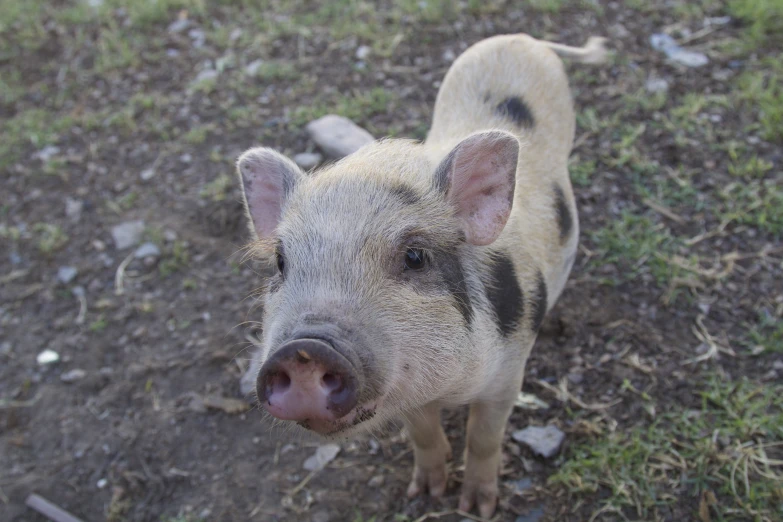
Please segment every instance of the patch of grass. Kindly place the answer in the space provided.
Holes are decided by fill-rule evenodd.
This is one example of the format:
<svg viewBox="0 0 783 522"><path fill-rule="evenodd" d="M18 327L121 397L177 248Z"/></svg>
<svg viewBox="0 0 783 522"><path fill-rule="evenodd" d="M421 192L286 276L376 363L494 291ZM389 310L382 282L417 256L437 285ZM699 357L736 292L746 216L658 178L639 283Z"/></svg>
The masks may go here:
<svg viewBox="0 0 783 522"><path fill-rule="evenodd" d="M758 122L763 139L774 141L783 140L783 62L783 52L762 62L764 67L760 70L745 73L738 79L738 96L741 102L745 102L748 108L757 114Z"/></svg>
<svg viewBox="0 0 783 522"><path fill-rule="evenodd" d="M160 262L158 266L161 276L166 277L171 274L186 267L189 262L189 254L186 243L179 241L175 241L172 247L170 254L163 258Z"/></svg>
<svg viewBox="0 0 783 522"><path fill-rule="evenodd" d="M205 13L206 0L104 0L101 8L104 16L120 8L124 10L133 24L141 26L158 23L173 21L177 11L186 10L191 14L199 15Z"/></svg>
<svg viewBox="0 0 783 522"><path fill-rule="evenodd" d="M720 191L719 196L723 204L720 212L722 221L733 221L738 223L752 226L779 237L783 234L783 181L777 176L771 179L730 183Z"/></svg>
<svg viewBox="0 0 783 522"><path fill-rule="evenodd" d="M356 93L350 96L341 95L332 100L314 105L297 108L290 117L291 126L300 127L313 120L331 113L340 115L357 122L361 122L375 115L389 112L395 100L394 94L383 88L377 87L367 91Z"/></svg>
<svg viewBox="0 0 783 522"><path fill-rule="evenodd" d="M90 332L100 332L104 330L108 326L108 322L103 314L100 314L98 318L91 323L88 328Z"/></svg>
<svg viewBox="0 0 783 522"><path fill-rule="evenodd" d="M46 223L35 223L32 228L33 232L38 235L37 244L39 251L45 255L50 255L64 246L67 242L69 238L58 225Z"/></svg>
<svg viewBox="0 0 783 522"><path fill-rule="evenodd" d="M705 124L699 117L703 111L711 107L718 106L726 108L731 107L730 99L724 95L706 95L698 93L688 93L683 98L680 104L672 108L669 112L669 127L674 130L678 129L682 129L689 133L694 133L702 128Z"/></svg>
<svg viewBox="0 0 783 522"><path fill-rule="evenodd" d="M709 511L720 520L744 520L771 521L780 519L783 494L783 386L771 384L761 385L745 380L733 384L715 376L702 387L700 410L675 409L662 415L651 426L639 426L577 443L570 448L559 471L549 479L550 483L562 485L577 497L600 493L603 512L624 512L645 520L660 520L659 508L686 499L685 508L702 500L701 509ZM708 520L694 511L686 519Z"/></svg>
<svg viewBox="0 0 783 522"><path fill-rule="evenodd" d="M679 274L680 269L667 262L667 257L676 251L679 242L664 225L657 225L646 216L625 212L607 226L592 233L597 255L590 262L595 269L599 264L614 263L622 267L621 272L626 274L626 280L634 278L643 273L650 273L658 284L663 286Z"/></svg>
<svg viewBox="0 0 783 522"><path fill-rule="evenodd" d="M203 186L199 194L200 197L209 199L216 202L225 200L225 199L234 183L234 178L225 174L221 174L212 181Z"/></svg>
<svg viewBox="0 0 783 522"><path fill-rule="evenodd" d="M779 0L730 0L728 5L731 15L747 22L746 31L748 43L753 46L780 41L783 37L783 3Z"/></svg>
<svg viewBox="0 0 783 522"><path fill-rule="evenodd" d="M772 352L783 353L783 320L779 317L775 317L771 314L763 312L759 314L759 320L757 324L752 326L749 332L749 337L754 347L761 347L764 352Z"/></svg>
<svg viewBox="0 0 783 522"><path fill-rule="evenodd" d="M560 12L562 8L566 5L566 0L530 0L528 3L533 9L547 13L554 14Z"/></svg>
<svg viewBox="0 0 783 522"><path fill-rule="evenodd" d="M191 145L196 145L204 143L209 133L213 130L213 126L209 124L195 127L191 129L186 133L182 136L182 140Z"/></svg>
<svg viewBox="0 0 783 522"><path fill-rule="evenodd" d="M42 108L35 108L21 112L14 117L0 123L0 132L4 137L0 142L0 167L13 163L21 157L24 150L31 146L40 149L57 141L61 133L70 127L74 122L70 116L54 117L50 111Z"/></svg>
<svg viewBox="0 0 783 522"><path fill-rule="evenodd" d="M596 169L596 159L589 159L582 161L578 154L569 158L569 171L571 180L575 185L584 187L589 185L591 183L591 179Z"/></svg>
<svg viewBox="0 0 783 522"><path fill-rule="evenodd" d="M253 75L255 77L263 80L270 81L291 79L297 77L298 73L296 66L292 63L283 61L265 61L257 68Z"/></svg>

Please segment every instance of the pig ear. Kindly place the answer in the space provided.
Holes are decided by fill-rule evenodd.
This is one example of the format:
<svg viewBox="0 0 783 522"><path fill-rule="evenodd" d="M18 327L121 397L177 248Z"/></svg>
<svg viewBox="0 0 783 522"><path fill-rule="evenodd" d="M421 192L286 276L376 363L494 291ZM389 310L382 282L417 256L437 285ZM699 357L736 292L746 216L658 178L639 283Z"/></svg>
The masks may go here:
<svg viewBox="0 0 783 522"><path fill-rule="evenodd" d="M254 232L261 239L272 237L280 219L284 202L303 174L297 165L281 154L271 149L258 147L251 149L242 154L237 162L237 170L243 191L244 201L246 210L252 222Z"/></svg>
<svg viewBox="0 0 783 522"><path fill-rule="evenodd" d="M437 167L435 182L438 188L445 193L448 201L453 204L462 223L467 242L476 245L487 245L495 241L505 226L511 211L514 195L519 147L518 139L509 133L501 131L490 131L472 135L460 142Z"/></svg>

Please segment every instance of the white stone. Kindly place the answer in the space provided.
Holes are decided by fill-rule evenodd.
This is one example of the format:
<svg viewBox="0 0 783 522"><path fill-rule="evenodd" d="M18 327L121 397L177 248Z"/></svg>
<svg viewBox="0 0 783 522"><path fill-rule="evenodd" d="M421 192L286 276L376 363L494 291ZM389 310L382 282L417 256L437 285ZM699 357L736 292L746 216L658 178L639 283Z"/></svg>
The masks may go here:
<svg viewBox="0 0 783 522"><path fill-rule="evenodd" d="M375 140L371 134L348 119L337 115L327 115L306 125L306 129L313 141L329 156L336 159L343 158Z"/></svg>
<svg viewBox="0 0 783 522"><path fill-rule="evenodd" d="M264 60L258 59L251 62L244 67L245 74L252 77L256 75L258 71L264 64Z"/></svg>
<svg viewBox="0 0 783 522"><path fill-rule="evenodd" d="M75 267L71 266L62 266L58 268L57 276L57 280L64 284L67 284L73 281L77 275L78 271Z"/></svg>
<svg viewBox="0 0 783 522"><path fill-rule="evenodd" d="M61 381L68 383L72 383L79 380L83 379L87 375L86 371L82 369L76 368L64 373L60 377Z"/></svg>
<svg viewBox="0 0 783 522"><path fill-rule="evenodd" d="M336 444L325 444L318 447L314 455L305 460L303 466L305 470L311 471L318 470L323 468L336 457L340 450L340 446Z"/></svg>
<svg viewBox="0 0 783 522"><path fill-rule="evenodd" d="M322 155L318 153L311 153L306 152L297 154L293 158L294 162L300 167L305 170L309 170L315 167L320 164L323 159Z"/></svg>
<svg viewBox="0 0 783 522"><path fill-rule="evenodd" d="M143 181L147 181L153 178L156 174L156 170L153 168L149 168L144 170L140 173L140 177Z"/></svg>
<svg viewBox="0 0 783 522"><path fill-rule="evenodd" d="M60 357L58 353L50 349L46 349L39 353L37 357L37 361L39 365L45 365L53 363L59 361Z"/></svg>
<svg viewBox="0 0 783 522"><path fill-rule="evenodd" d="M134 257L138 259L142 259L148 257L154 257L156 258L160 256L160 249L154 243L150 242L146 242L138 247L134 253Z"/></svg>
<svg viewBox="0 0 783 522"><path fill-rule="evenodd" d="M144 231L145 227L144 221L140 220L135 220L122 223L113 227L112 228L111 233L117 249L122 250L129 248L138 244Z"/></svg>
<svg viewBox="0 0 783 522"><path fill-rule="evenodd" d="M84 205L83 201L74 199L67 197L66 200L65 210L66 216L70 219L75 222L79 220L81 216L83 209Z"/></svg>
<svg viewBox="0 0 783 522"><path fill-rule="evenodd" d="M513 439L528 446L535 453L547 458L554 456L557 453L565 438L565 434L555 426L549 425L545 427L533 426L517 431L512 434Z"/></svg>
<svg viewBox="0 0 783 522"><path fill-rule="evenodd" d="M651 93L667 92L669 89L669 85L668 81L662 78L652 77L647 80L645 86L646 90Z"/></svg>
<svg viewBox="0 0 783 522"><path fill-rule="evenodd" d="M363 45L359 47L358 47L355 54L356 58L360 60L364 60L370 55L372 50L369 46Z"/></svg>

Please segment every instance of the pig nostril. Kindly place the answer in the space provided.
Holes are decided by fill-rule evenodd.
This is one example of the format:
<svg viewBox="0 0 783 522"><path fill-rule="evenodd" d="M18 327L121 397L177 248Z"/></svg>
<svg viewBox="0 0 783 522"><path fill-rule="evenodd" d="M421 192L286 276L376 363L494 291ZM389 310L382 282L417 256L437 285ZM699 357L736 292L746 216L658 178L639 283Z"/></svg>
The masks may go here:
<svg viewBox="0 0 783 522"><path fill-rule="evenodd" d="M279 393L285 392L291 385L291 379L289 375L285 372L281 372L274 375L269 379L267 387L270 394Z"/></svg>
<svg viewBox="0 0 783 522"><path fill-rule="evenodd" d="M339 376L332 373L325 373L322 378L322 382L325 388L327 388L330 392L338 389L342 384L342 378Z"/></svg>

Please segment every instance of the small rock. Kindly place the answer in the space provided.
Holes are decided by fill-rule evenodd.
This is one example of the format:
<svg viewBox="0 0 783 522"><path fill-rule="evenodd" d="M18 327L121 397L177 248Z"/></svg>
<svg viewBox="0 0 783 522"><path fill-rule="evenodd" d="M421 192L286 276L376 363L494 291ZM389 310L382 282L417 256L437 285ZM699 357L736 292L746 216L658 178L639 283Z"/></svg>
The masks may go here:
<svg viewBox="0 0 783 522"><path fill-rule="evenodd" d="M177 235L175 231L170 229L165 229L163 232L163 237L165 241L170 243L176 241L177 237Z"/></svg>
<svg viewBox="0 0 783 522"><path fill-rule="evenodd" d="M115 243L115 247L119 250L123 250L135 245L140 241L145 227L144 221L140 220L135 220L122 223L113 227L111 231L112 236Z"/></svg>
<svg viewBox="0 0 783 522"><path fill-rule="evenodd" d="M451 49L446 49L443 53L442 57L443 61L448 62L448 63L452 62L456 59L456 55L454 51Z"/></svg>
<svg viewBox="0 0 783 522"><path fill-rule="evenodd" d="M106 487L108 484L108 480L104 478L101 479L96 482L96 485L98 489L102 489Z"/></svg>
<svg viewBox="0 0 783 522"><path fill-rule="evenodd" d="M672 37L663 33L657 33L650 36L650 42L653 49L663 52L672 61L691 68L699 67L707 64L709 60L705 54L694 51L691 51L680 47Z"/></svg>
<svg viewBox="0 0 783 522"><path fill-rule="evenodd" d="M192 160L192 155L189 153L184 153L179 158L182 163L186 163L187 164L191 162Z"/></svg>
<svg viewBox="0 0 783 522"><path fill-rule="evenodd" d="M68 284L74 280L78 273L78 271L75 267L71 266L60 266L57 273L57 280L63 284Z"/></svg>
<svg viewBox="0 0 783 522"><path fill-rule="evenodd" d="M50 145L45 147L41 150L37 152L34 156L40 160L45 163L50 160L60 152L60 148L55 146Z"/></svg>
<svg viewBox="0 0 783 522"><path fill-rule="evenodd" d="M168 33L179 33L183 31L189 27L190 23L188 19L184 18L181 18L171 23L168 27Z"/></svg>
<svg viewBox="0 0 783 522"><path fill-rule="evenodd" d="M134 255L135 258L140 259L151 257L155 258L159 257L161 253L159 248L154 243L150 242L146 242L138 247L135 252Z"/></svg>
<svg viewBox="0 0 783 522"><path fill-rule="evenodd" d="M218 71L211 69L204 69L198 73L198 74L190 84L190 89L197 89L209 83L216 81L219 75Z"/></svg>
<svg viewBox="0 0 783 522"><path fill-rule="evenodd" d="M320 164L323 159L322 155L318 153L309 153L308 152L296 154L293 158L295 163L300 167L305 170L309 170L315 167Z"/></svg>
<svg viewBox="0 0 783 522"><path fill-rule="evenodd" d="M776 370L783 370L783 360L778 360L774 362L773 361L772 368Z"/></svg>
<svg viewBox="0 0 783 522"><path fill-rule="evenodd" d="M337 115L328 115L307 124L306 129L312 139L328 156L338 159L355 152L365 145L374 141L371 134L348 119Z"/></svg>
<svg viewBox="0 0 783 522"><path fill-rule="evenodd" d="M254 77L257 73L259 69L263 66L264 60L258 59L248 64L244 68L244 73L249 76Z"/></svg>
<svg viewBox="0 0 783 522"><path fill-rule="evenodd" d="M513 439L528 446L535 453L547 458L554 456L558 451L564 440L565 434L555 426L549 425L545 427L533 426L517 431L512 434Z"/></svg>
<svg viewBox="0 0 783 522"><path fill-rule="evenodd" d="M153 168L149 168L144 170L140 173L140 178L144 181L148 181L153 178L156 174L156 170Z"/></svg>
<svg viewBox="0 0 783 522"><path fill-rule="evenodd" d="M83 201L70 198L66 198L66 204L65 211L66 215L71 221L76 222L80 219L84 206Z"/></svg>
<svg viewBox="0 0 783 522"><path fill-rule="evenodd" d="M567 374L567 377L570 382L577 385L581 384L584 380L584 376L582 373L578 372L572 372Z"/></svg>
<svg viewBox="0 0 783 522"><path fill-rule="evenodd" d="M662 78L651 77L647 81L645 85L646 90L651 93L667 92L669 89L669 85L668 81Z"/></svg>
<svg viewBox="0 0 783 522"><path fill-rule="evenodd" d="M1 343L0 344L0 355L7 355L11 354L12 349L12 345L9 341L5 341Z"/></svg>
<svg viewBox="0 0 783 522"><path fill-rule="evenodd" d="M372 50L369 46L363 45L359 47L358 47L355 54L356 58L360 60L364 60L370 55Z"/></svg>
<svg viewBox="0 0 783 522"><path fill-rule="evenodd" d="M233 29L229 36L230 41L232 41L232 42L237 40L242 36L243 32L244 31L240 28L237 28Z"/></svg>
<svg viewBox="0 0 783 522"><path fill-rule="evenodd" d="M192 45L196 48L201 48L204 44L206 39L206 35L204 31L200 29L191 29L188 34L192 41Z"/></svg>
<svg viewBox="0 0 783 522"><path fill-rule="evenodd" d="M385 477L382 475L377 475L373 477L368 481L367 486L371 488L377 488L382 487L385 481Z"/></svg>
<svg viewBox="0 0 783 522"><path fill-rule="evenodd" d="M303 467L305 470L312 471L324 468L324 467L336 457L340 450L340 446L336 444L325 444L318 447L315 454L305 460Z"/></svg>
<svg viewBox="0 0 783 522"><path fill-rule="evenodd" d="M64 373L60 377L61 381L67 383L72 383L82 379L88 375L86 371L82 369L76 368Z"/></svg>
<svg viewBox="0 0 783 522"><path fill-rule="evenodd" d="M513 487L515 493L520 493L531 488L533 484L531 478L525 477L521 479L512 483Z"/></svg>
<svg viewBox="0 0 783 522"><path fill-rule="evenodd" d="M58 353L50 349L46 349L38 354L37 359L37 363L40 365L45 365L53 363L59 361L60 357Z"/></svg>

